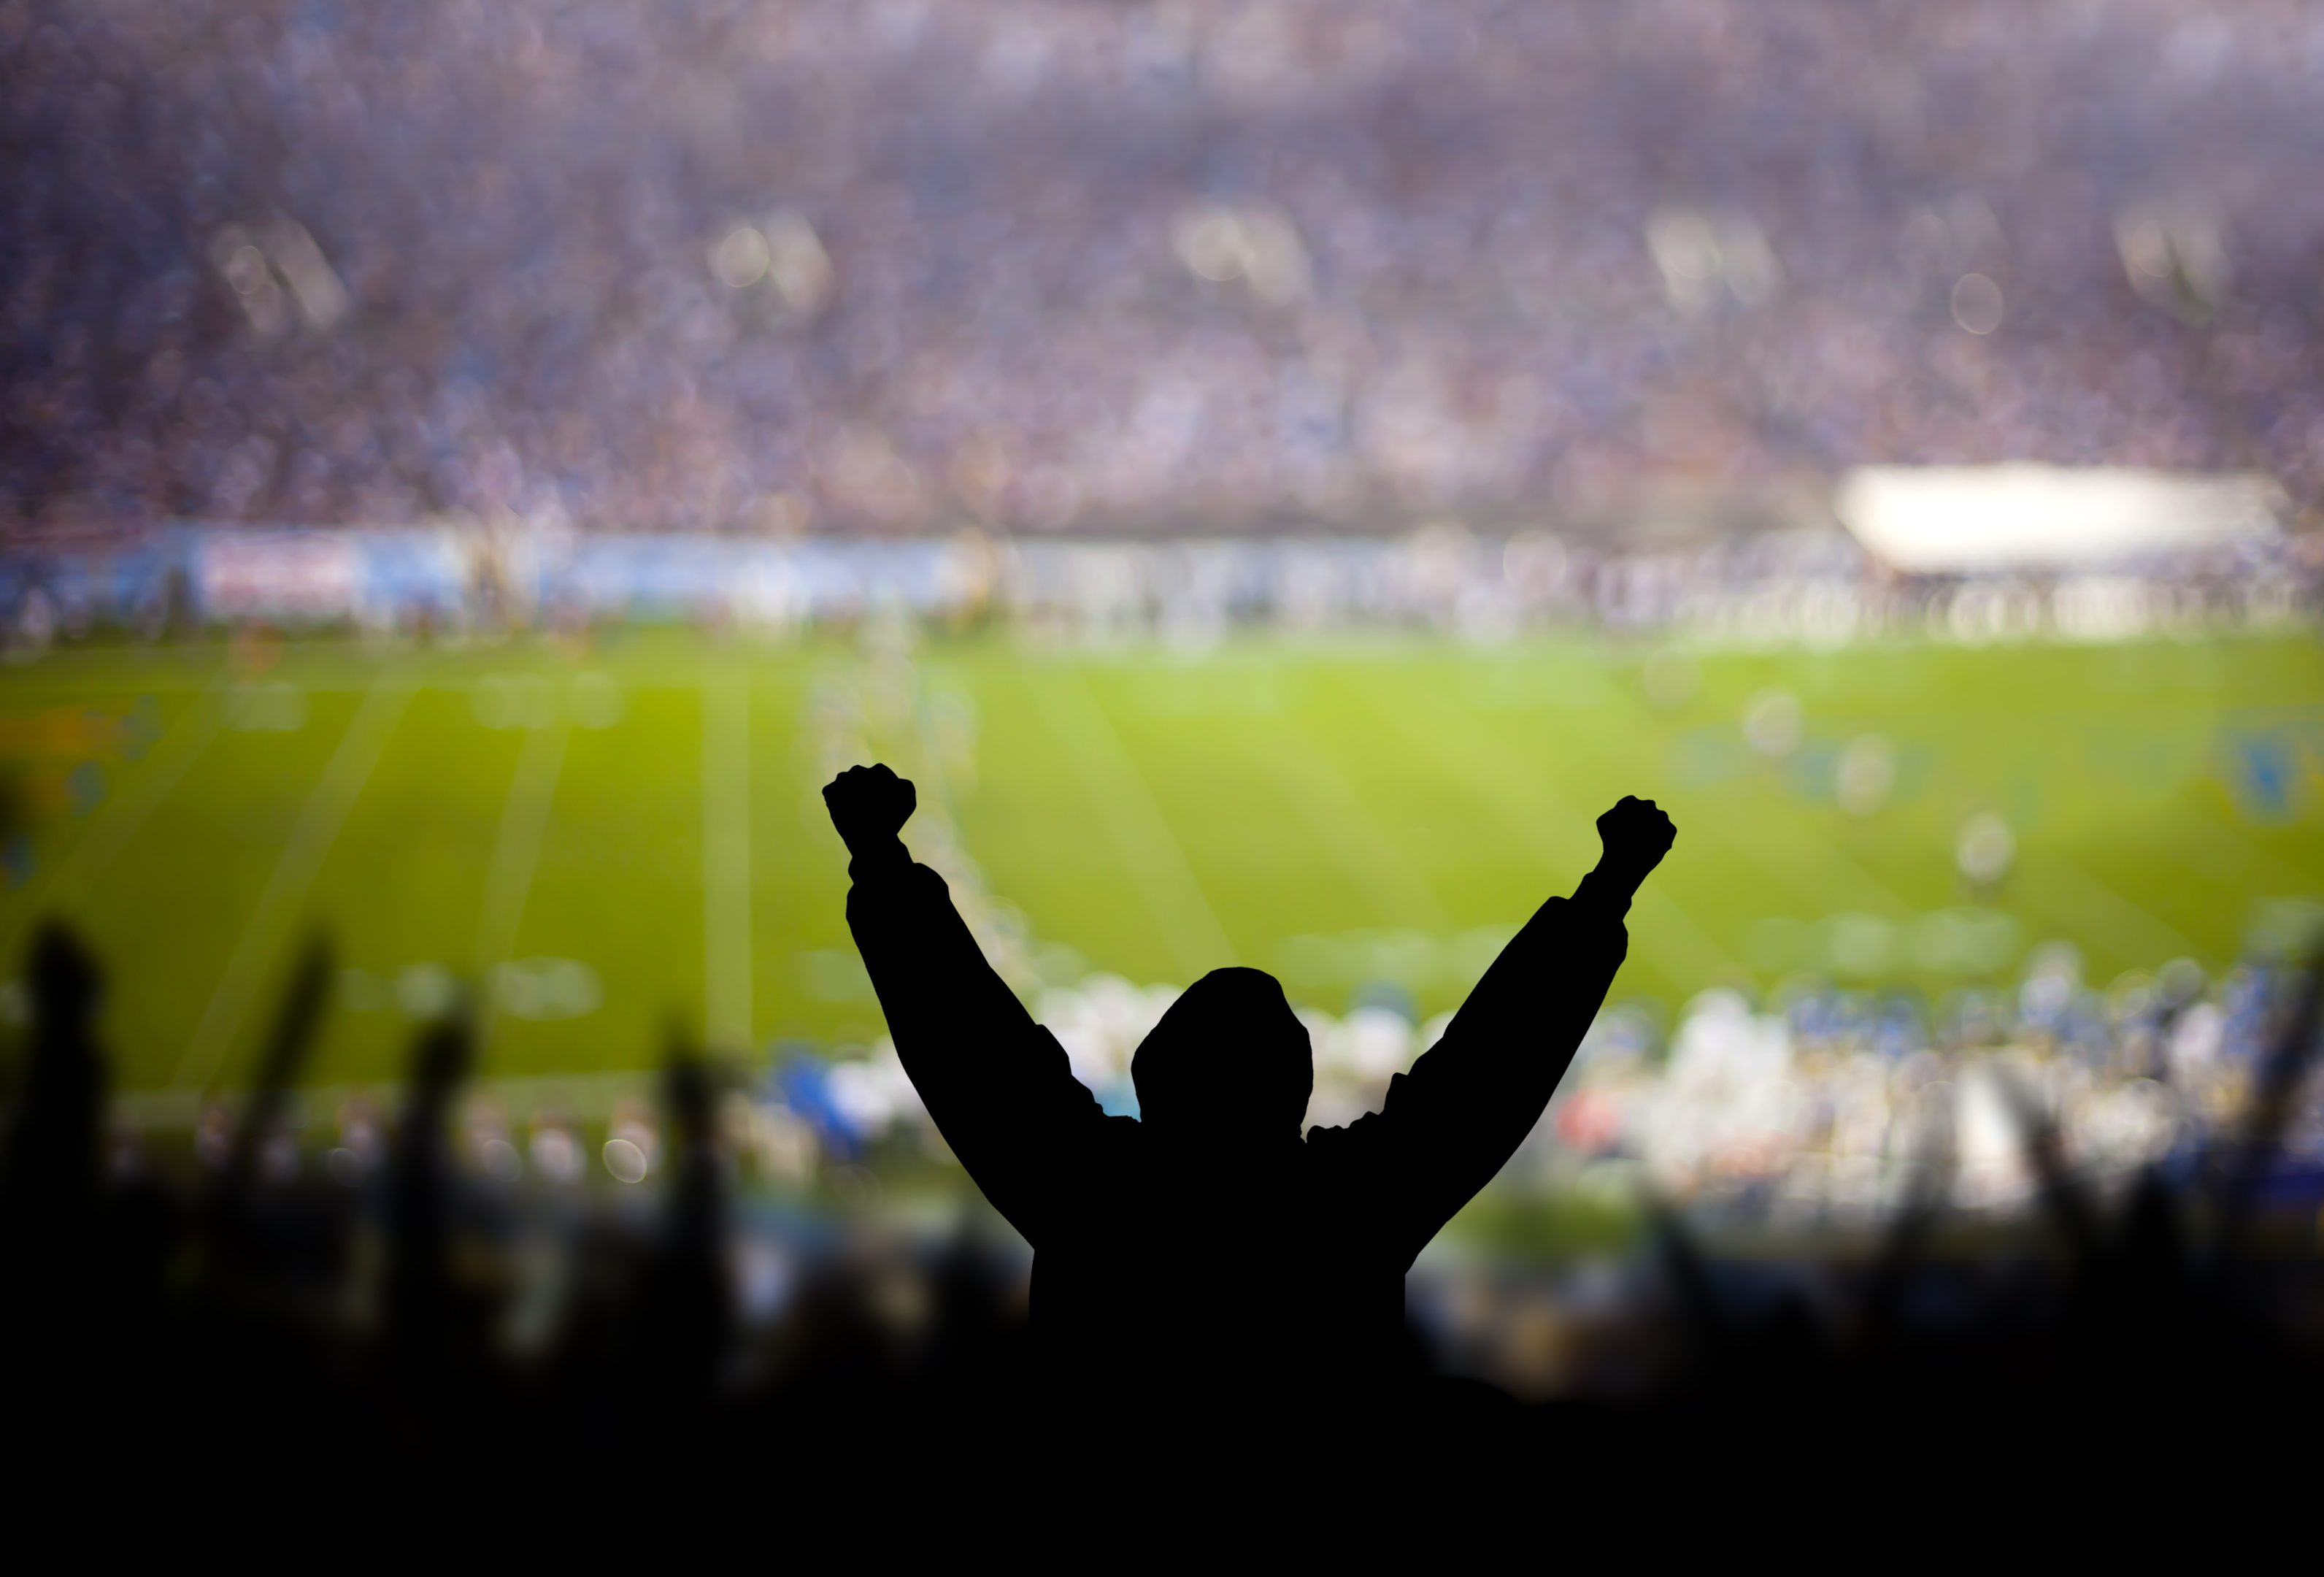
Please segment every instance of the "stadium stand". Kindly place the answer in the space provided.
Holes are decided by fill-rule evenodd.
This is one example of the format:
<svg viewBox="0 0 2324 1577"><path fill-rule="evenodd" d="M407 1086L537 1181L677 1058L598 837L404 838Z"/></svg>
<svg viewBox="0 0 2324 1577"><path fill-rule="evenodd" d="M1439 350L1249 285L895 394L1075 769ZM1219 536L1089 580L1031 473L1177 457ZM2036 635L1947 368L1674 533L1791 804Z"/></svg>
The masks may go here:
<svg viewBox="0 0 2324 1577"><path fill-rule="evenodd" d="M2324 484L2324 396L2316 379L2319 23L2295 0L2195 13L2164 0L2038 8L1980 0L1558 7L1488 4L1104 5L1055 0L981 5L428 3L382 14L272 0L222 0L138 12L26 4L8 10L4 143L13 208L0 253L12 418L0 453L0 518L55 526L171 519L390 525L457 512L622 532L1124 529L1233 532L1304 522L1370 529L1436 511L1540 523L1620 507L1639 477L1673 475L1748 491L1865 462L2041 460L2267 473L2310 505Z"/></svg>

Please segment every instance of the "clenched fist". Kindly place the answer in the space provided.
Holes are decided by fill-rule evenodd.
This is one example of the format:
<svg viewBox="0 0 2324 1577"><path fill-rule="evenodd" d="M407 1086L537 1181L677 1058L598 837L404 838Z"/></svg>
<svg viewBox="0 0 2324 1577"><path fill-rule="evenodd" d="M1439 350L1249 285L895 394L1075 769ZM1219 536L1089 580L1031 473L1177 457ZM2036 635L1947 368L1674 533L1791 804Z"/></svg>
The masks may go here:
<svg viewBox="0 0 2324 1577"><path fill-rule="evenodd" d="M894 838L916 810L917 801L913 783L899 778L885 764L846 769L822 790L834 824L852 854L859 855L882 848L888 840Z"/></svg>
<svg viewBox="0 0 2324 1577"><path fill-rule="evenodd" d="M1600 867L1635 889L1667 853L1675 838L1674 825L1654 802L1627 796L1596 820L1603 848Z"/></svg>

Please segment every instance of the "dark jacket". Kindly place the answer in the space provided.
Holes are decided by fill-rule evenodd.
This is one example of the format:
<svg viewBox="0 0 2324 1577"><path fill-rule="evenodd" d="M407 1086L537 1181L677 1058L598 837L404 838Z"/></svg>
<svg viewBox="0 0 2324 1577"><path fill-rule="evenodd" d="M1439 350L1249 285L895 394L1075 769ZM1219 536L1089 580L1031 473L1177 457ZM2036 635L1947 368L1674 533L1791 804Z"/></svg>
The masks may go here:
<svg viewBox="0 0 2324 1577"><path fill-rule="evenodd" d="M1393 1080L1382 1111L1228 1160L1171 1152L1134 1118L1107 1115L1071 1072L1065 1052L986 963L936 872L912 863L900 846L854 861L847 916L903 1063L945 1140L993 1204L1034 1247L1032 1324L1059 1401L1119 1399L1130 1381L1157 1406L1195 1406L1227 1393L1245 1404L1323 1397L1392 1379L1403 1347L1403 1276L1426 1242L1508 1160L1538 1120L1625 957L1627 895L1599 890L1595 876L1571 899L1551 898L1499 956L1435 1047ZM1222 1069L1218 1100L1235 1100L1231 1069Z"/></svg>

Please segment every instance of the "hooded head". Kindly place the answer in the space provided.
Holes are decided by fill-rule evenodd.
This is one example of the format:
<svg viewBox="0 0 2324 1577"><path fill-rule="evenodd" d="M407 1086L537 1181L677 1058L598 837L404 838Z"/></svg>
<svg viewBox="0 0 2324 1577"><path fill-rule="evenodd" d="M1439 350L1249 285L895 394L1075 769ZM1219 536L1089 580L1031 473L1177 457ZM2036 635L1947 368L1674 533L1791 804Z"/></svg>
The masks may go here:
<svg viewBox="0 0 2324 1577"><path fill-rule="evenodd" d="M1307 1030L1292 1011L1278 982L1262 971L1228 967L1209 973L1179 997L1139 1045L1131 1067L1142 1122L1173 1137L1235 1144L1264 1144L1297 1137L1313 1087L1312 1053Z"/></svg>

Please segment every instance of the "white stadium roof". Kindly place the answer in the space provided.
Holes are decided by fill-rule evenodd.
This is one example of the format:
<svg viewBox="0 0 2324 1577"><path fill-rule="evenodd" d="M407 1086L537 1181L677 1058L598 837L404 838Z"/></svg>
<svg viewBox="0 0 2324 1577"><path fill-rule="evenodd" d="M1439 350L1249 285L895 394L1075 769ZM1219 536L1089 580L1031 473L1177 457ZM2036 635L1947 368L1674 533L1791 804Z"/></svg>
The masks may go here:
<svg viewBox="0 0 2324 1577"><path fill-rule="evenodd" d="M1866 466L1843 474L1834 496L1835 513L1872 555L1901 571L1935 574L2102 566L2161 554L2276 537L2285 496L2274 481L2257 474L2194 475L2124 468L2077 468L2014 463L1968 466Z"/></svg>

